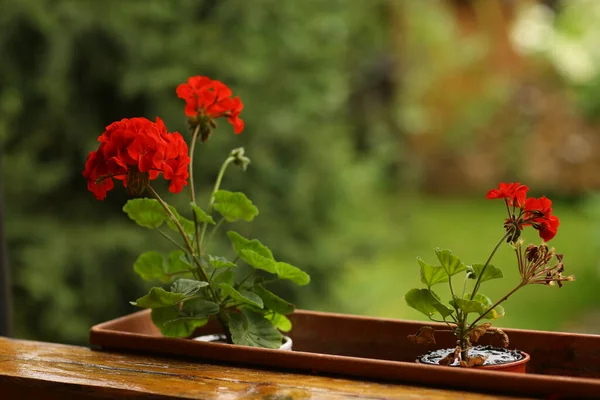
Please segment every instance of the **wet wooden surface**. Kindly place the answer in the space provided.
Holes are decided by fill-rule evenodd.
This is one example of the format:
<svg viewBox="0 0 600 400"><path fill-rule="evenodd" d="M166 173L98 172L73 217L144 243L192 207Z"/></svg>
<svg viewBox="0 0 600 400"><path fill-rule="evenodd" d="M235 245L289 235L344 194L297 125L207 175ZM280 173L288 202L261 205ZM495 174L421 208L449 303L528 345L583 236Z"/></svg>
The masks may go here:
<svg viewBox="0 0 600 400"><path fill-rule="evenodd" d="M510 397L383 383L255 369L226 365L207 364L178 359L132 354L111 353L95 351L83 347L0 338L0 400L23 399L203 399L267 399L272 400L295 399L431 399L435 400L450 399L516 399Z"/></svg>

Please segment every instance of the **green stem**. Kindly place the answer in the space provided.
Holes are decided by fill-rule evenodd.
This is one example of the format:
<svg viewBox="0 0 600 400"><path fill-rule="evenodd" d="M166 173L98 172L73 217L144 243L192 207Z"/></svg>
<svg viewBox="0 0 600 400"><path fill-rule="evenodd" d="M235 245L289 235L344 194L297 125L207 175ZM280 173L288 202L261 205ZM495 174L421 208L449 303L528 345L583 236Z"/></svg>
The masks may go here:
<svg viewBox="0 0 600 400"><path fill-rule="evenodd" d="M521 282L521 283L508 293L508 294L501 298L501 299L491 306L483 313L470 324L471 327L475 326L475 324L481 320L485 315L503 302L505 301L513 294L518 290L526 285L528 283Z"/></svg>
<svg viewBox="0 0 600 400"><path fill-rule="evenodd" d="M210 199L207 211L208 215L212 212L212 208L214 204L215 199L214 198L214 194L219 190L222 179L226 170L230 163L234 162L236 158L229 156L222 165L216 180ZM208 224L205 221L203 224L202 231L200 237L200 244L203 245L204 238Z"/></svg>
<svg viewBox="0 0 600 400"><path fill-rule="evenodd" d="M478 277L477 278L473 291L470 297L472 299L473 299L479 288L481 279L487 267L491 261L496 252L502 243L507 239L510 234L512 234L512 230L508 230L505 234L497 244L491 253L483 267Z"/></svg>
<svg viewBox="0 0 600 400"><path fill-rule="evenodd" d="M179 271L171 273L167 273L164 275L171 277L177 275L191 273L193 274L195 270L181 270L183 271Z"/></svg>
<svg viewBox="0 0 600 400"><path fill-rule="evenodd" d="M241 282L236 285L235 286L236 289L241 287L251 276L253 276L256 270L254 268Z"/></svg>
<svg viewBox="0 0 600 400"><path fill-rule="evenodd" d="M196 204L195 195L194 181L193 176L193 166L194 154L195 146L199 132L200 124L198 124L195 129L192 136L190 147L190 152L189 159L190 157L189 168L189 178L191 195L191 199L194 204Z"/></svg>
<svg viewBox="0 0 600 400"><path fill-rule="evenodd" d="M453 277L449 276L449 281L448 279L451 294L453 299L456 297L453 290L452 282L452 278Z"/></svg>
<svg viewBox="0 0 600 400"><path fill-rule="evenodd" d="M211 242L215 234L221 226L225 220L225 218L222 218L213 228L207 239L206 244L204 245L205 249Z"/></svg>
<svg viewBox="0 0 600 400"><path fill-rule="evenodd" d="M171 219L178 229L185 242L194 262L196 263L201 279L207 282L211 282L210 281L206 272L199 261L195 256L193 246L183 228L176 217L170 209L167 204L149 184L147 187L150 192L153 196L161 205L165 210ZM209 289L215 302L218 302L218 298L216 294L209 284Z"/></svg>
<svg viewBox="0 0 600 400"><path fill-rule="evenodd" d="M187 253L187 250L182 246L178 243L172 238L165 233L159 229L158 228L155 230L179 249Z"/></svg>
<svg viewBox="0 0 600 400"><path fill-rule="evenodd" d="M198 124L195 129L193 133L191 142L190 147L189 178L191 195L191 200L194 205L196 204L195 193L194 180L193 171L195 147L200 128L200 124ZM195 230L195 234L196 250L198 254L201 254L201 251L199 235L199 225L196 214L193 209L192 211Z"/></svg>
<svg viewBox="0 0 600 400"><path fill-rule="evenodd" d="M466 291L467 285L469 278L469 273L466 273L465 276L464 281L462 295L462 297L463 299Z"/></svg>
<svg viewBox="0 0 600 400"><path fill-rule="evenodd" d="M188 237L180 223L167 204L149 184L147 187L150 192L153 196L161 205L169 216L174 224L175 224L181 235L191 255L195 255L193 247Z"/></svg>

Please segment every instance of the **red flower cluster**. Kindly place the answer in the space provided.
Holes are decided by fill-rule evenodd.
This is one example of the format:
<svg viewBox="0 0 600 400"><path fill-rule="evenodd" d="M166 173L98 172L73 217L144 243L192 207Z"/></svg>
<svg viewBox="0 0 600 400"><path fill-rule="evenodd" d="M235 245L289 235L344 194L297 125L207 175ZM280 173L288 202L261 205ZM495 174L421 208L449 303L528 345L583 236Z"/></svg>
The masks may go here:
<svg viewBox="0 0 600 400"><path fill-rule="evenodd" d="M519 183L519 182L513 183L500 183L498 189L494 189L490 190L486 196L487 199L505 199L510 207L511 206L522 207L525 202L528 187Z"/></svg>
<svg viewBox="0 0 600 400"><path fill-rule="evenodd" d="M93 192L97 199L102 200L106 197L106 193L114 187L113 179L122 180L124 186L133 194L140 194L144 191L150 180L155 180L161 173L166 180L171 181L169 190L174 193L178 193L187 185L189 160L187 144L179 133L168 133L162 119L157 117L155 123L143 118L122 119L107 126L105 131L98 139L100 145L97 151L93 151L89 154L83 175L88 181L88 189Z"/></svg>
<svg viewBox="0 0 600 400"><path fill-rule="evenodd" d="M541 238L546 242L552 239L556 235L559 224L559 220L556 216L552 215L552 201L544 196L537 198L526 198L527 192L530 189L525 185L516 182L514 183L500 183L497 189L493 189L488 192L486 196L487 199L504 199L508 206L513 208L513 212L509 212L509 217L505 225L508 231L514 229L520 231L525 226L531 226L538 231ZM519 209L519 214L515 216L515 209ZM515 238L520 235L516 234Z"/></svg>
<svg viewBox="0 0 600 400"><path fill-rule="evenodd" d="M233 125L236 134L241 133L244 128L244 122L239 117L244 105L237 96L232 98L232 92L226 85L219 81L202 76L195 76L188 79L188 83L180 84L176 90L178 97L186 101L185 114L191 119L194 124L207 123L214 126L214 119L221 117L227 117L229 123Z"/></svg>

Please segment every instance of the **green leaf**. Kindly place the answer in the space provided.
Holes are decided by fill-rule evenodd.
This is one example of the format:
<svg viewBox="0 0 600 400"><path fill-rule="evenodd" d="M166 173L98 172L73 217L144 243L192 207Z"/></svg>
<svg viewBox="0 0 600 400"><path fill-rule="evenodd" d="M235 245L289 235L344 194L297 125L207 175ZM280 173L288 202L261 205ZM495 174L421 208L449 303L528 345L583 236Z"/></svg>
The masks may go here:
<svg viewBox="0 0 600 400"><path fill-rule="evenodd" d="M196 219L198 223L206 223L210 224L215 225L215 222L213 218L209 215L201 208L195 204L194 203L190 203L193 210L196 216Z"/></svg>
<svg viewBox="0 0 600 400"><path fill-rule="evenodd" d="M306 273L298 268L294 266L284 262L277 262L277 274L280 279L290 280L295 283L302 286L308 284L310 281L310 276Z"/></svg>
<svg viewBox="0 0 600 400"><path fill-rule="evenodd" d="M210 255L209 256L209 261L213 268L217 269L222 268L230 268L237 267L237 265L223 257L217 257Z"/></svg>
<svg viewBox="0 0 600 400"><path fill-rule="evenodd" d="M478 294L472 299L482 304L483 308L482 312L479 313L480 315L491 308L493 304L490 298L482 294ZM499 305L493 309L487 312L483 318L493 320L504 316L504 308ZM470 297L469 295L466 296Z"/></svg>
<svg viewBox="0 0 600 400"><path fill-rule="evenodd" d="M238 256L242 257L241 251L245 249L253 251L264 257L268 258L273 259L273 255L271 251L259 241L256 239L250 240L245 238L236 232L234 231L230 231L226 233L230 240L235 251Z"/></svg>
<svg viewBox="0 0 600 400"><path fill-rule="evenodd" d="M228 222L234 222L242 219L248 222L252 221L258 214L258 210L243 192L232 192L224 190L220 190L214 193L215 204L214 209L220 213Z"/></svg>
<svg viewBox="0 0 600 400"><path fill-rule="evenodd" d="M143 279L147 281L159 280L164 282L168 282L170 278L165 275L163 256L159 253L154 251L142 253L134 263L134 271Z"/></svg>
<svg viewBox="0 0 600 400"><path fill-rule="evenodd" d="M188 271L193 268L187 261L185 258L187 254L180 250L174 250L169 254L168 261L166 267L166 274L173 274L180 273L184 271Z"/></svg>
<svg viewBox="0 0 600 400"><path fill-rule="evenodd" d="M217 315L219 312L219 307L216 303L200 298L196 298L184 302L182 308L182 312L187 316L191 318L200 319L204 319L208 318L213 315Z"/></svg>
<svg viewBox="0 0 600 400"><path fill-rule="evenodd" d="M412 289L406 293L405 298L407 305L430 317L436 312L440 313L445 318L454 312L442 304L440 302L434 294L428 289Z"/></svg>
<svg viewBox="0 0 600 400"><path fill-rule="evenodd" d="M261 255L255 251L248 249L242 249L239 255L244 261L254 268L266 271L270 273L277 274L278 272L277 262L274 259L265 257Z"/></svg>
<svg viewBox="0 0 600 400"><path fill-rule="evenodd" d="M151 313L151 318L153 322L159 329L164 336L182 338L191 336L197 328L204 325L209 321L206 319L192 319L181 316L178 304L177 306L154 308Z"/></svg>
<svg viewBox="0 0 600 400"><path fill-rule="evenodd" d="M154 287L150 289L148 294L138 299L132 304L142 308L159 308L174 305L180 303L186 296L181 293L172 293L165 290L159 287Z"/></svg>
<svg viewBox="0 0 600 400"><path fill-rule="evenodd" d="M273 324L272 322L266 319L260 314L247 309L242 309L240 313L229 312L230 330L232 335L232 339L235 344L242 345L278 349L281 345L283 336Z"/></svg>
<svg viewBox="0 0 600 400"><path fill-rule="evenodd" d="M266 289L262 285L258 285L253 288L255 292L263 301L264 307L273 311L278 314L283 314L283 315L291 313L295 310L295 306Z"/></svg>
<svg viewBox="0 0 600 400"><path fill-rule="evenodd" d="M184 231L187 235L193 235L195 232L195 227L194 222L180 215L174 206L169 205L168 207L175 216L182 227ZM179 233L180 232L178 228L169 215L164 212L166 216L167 226L172 230Z"/></svg>
<svg viewBox="0 0 600 400"><path fill-rule="evenodd" d="M179 293L183 294L187 297L194 295L199 289L203 287L208 286L208 282L200 281L189 279L182 278L176 280L171 287L171 293Z"/></svg>
<svg viewBox="0 0 600 400"><path fill-rule="evenodd" d="M220 283L219 287L224 295L231 297L234 301L239 302L257 307L262 309L264 307L263 300L255 293L246 290L242 290L238 291L232 286L226 283Z"/></svg>
<svg viewBox="0 0 600 400"><path fill-rule="evenodd" d="M484 282L488 280L494 279L503 278L503 274L501 270L492 265L488 265L483 272L483 274L481 277L480 282ZM478 279L482 272L483 268L483 264L474 264L468 267L469 271L473 274L469 277L473 279Z"/></svg>
<svg viewBox="0 0 600 400"><path fill-rule="evenodd" d="M452 276L458 273L467 269L467 267L457 256L453 255L450 250L442 250L436 247L435 252L440 262L441 266L445 271L448 276Z"/></svg>
<svg viewBox="0 0 600 400"><path fill-rule="evenodd" d="M430 288L434 285L439 283L448 282L449 278L445 270L440 266L433 266L424 262L421 258L417 258L417 260L420 265L420 272L421 282L428 286Z"/></svg>
<svg viewBox="0 0 600 400"><path fill-rule="evenodd" d="M274 313L270 318L272 324L279 330L285 332L289 332L292 328L292 324L290 320L284 315L278 314L279 313Z"/></svg>
<svg viewBox="0 0 600 400"><path fill-rule="evenodd" d="M456 306L466 313L476 313L481 314L485 311L485 307L481 302L474 300L456 298L454 299Z"/></svg>
<svg viewBox="0 0 600 400"><path fill-rule="evenodd" d="M213 277L211 281L211 284L214 289L217 289L221 283L225 283L229 285L233 285L234 278L234 274L232 270L228 269L226 269L221 272Z"/></svg>
<svg viewBox="0 0 600 400"><path fill-rule="evenodd" d="M139 225L151 229L160 227L167 217L166 212L157 200L145 198L140 198L136 199L129 199L122 209L129 217Z"/></svg>

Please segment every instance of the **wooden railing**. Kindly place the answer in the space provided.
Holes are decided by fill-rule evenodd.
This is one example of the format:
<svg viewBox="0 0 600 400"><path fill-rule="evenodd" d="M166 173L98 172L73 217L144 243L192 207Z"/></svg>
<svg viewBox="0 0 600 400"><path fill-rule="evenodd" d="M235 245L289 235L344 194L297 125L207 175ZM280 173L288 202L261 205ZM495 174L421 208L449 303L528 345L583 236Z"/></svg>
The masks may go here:
<svg viewBox="0 0 600 400"><path fill-rule="evenodd" d="M10 339L0 337L0 400L22 399L26 400L49 399L63 400L80 399L269 399L416 399L470 399L474 400L505 399L510 398L485 394L366 381L246 368L240 366L209 364L199 361L132 354L101 352L84 347Z"/></svg>

